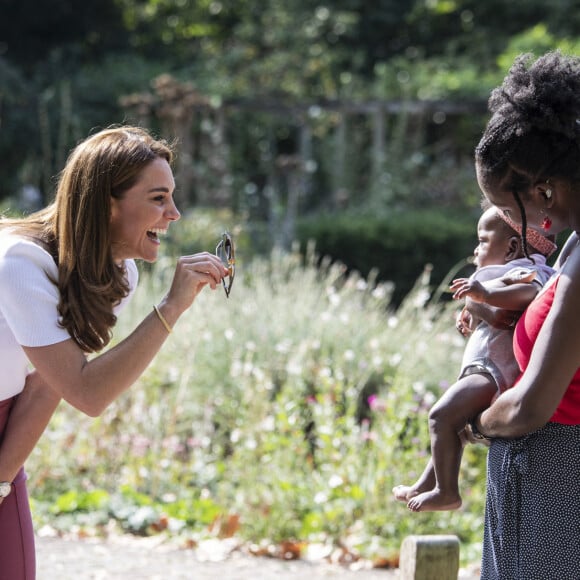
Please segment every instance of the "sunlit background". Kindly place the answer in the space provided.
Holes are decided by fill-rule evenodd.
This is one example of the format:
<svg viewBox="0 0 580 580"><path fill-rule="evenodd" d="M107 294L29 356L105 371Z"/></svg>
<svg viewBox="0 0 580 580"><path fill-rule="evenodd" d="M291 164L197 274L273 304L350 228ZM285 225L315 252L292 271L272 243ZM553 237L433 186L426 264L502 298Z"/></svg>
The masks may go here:
<svg viewBox="0 0 580 580"><path fill-rule="evenodd" d="M395 564L401 539L409 533L455 533L462 539L462 558L476 560L482 532L485 450L468 448L461 477L464 508L450 514L412 514L391 499L391 486L415 480L429 453L427 410L457 375L464 341L455 331L446 285L453 273L469 270L480 198L474 176L473 151L486 122L486 99L519 52L580 51L580 12L577 0L503 2L464 0L211 1L167 0L3 0L0 19L0 210L11 213L30 212L51 200L56 177L73 145L92 131L117 123L137 123L178 144L176 199L184 216L164 243L162 260L154 267L142 267L142 282L131 309L120 319L114 340L122 339L151 309L154 298L163 294L175 255L213 248L225 228L237 242L237 272L229 300L219 291L204 293L178 326L147 374L96 421L62 405L28 465L37 529L72 530L87 535L107 535L112 529L141 534L171 534L194 546L202 537L239 537L259 553L280 550L299 556L309 545L342 546L349 558L364 556L380 565Z"/></svg>

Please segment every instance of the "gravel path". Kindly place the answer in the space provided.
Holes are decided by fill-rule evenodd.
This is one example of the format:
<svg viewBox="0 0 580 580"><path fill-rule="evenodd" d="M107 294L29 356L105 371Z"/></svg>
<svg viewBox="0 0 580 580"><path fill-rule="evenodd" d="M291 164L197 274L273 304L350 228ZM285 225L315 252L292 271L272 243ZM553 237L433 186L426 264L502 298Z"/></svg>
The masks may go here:
<svg viewBox="0 0 580 580"><path fill-rule="evenodd" d="M366 569L360 563L358 570L320 560L307 561L303 560L284 561L279 559L251 556L233 548L226 543L202 546L194 550L186 550L166 544L155 538L120 537L107 542L91 539L75 540L52 537L38 537L37 542L37 580L234 580L316 580L320 579L339 580L394 580L400 577L398 570ZM480 576L474 571L460 570L460 580L477 580Z"/></svg>

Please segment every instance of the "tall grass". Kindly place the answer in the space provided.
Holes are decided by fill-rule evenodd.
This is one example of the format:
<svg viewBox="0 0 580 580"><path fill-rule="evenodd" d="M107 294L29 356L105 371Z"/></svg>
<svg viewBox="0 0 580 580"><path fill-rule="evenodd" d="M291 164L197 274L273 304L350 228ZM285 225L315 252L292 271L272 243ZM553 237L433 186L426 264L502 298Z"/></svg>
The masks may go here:
<svg viewBox="0 0 580 580"><path fill-rule="evenodd" d="M462 468L463 509L453 513L413 514L390 496L393 485L413 481L423 469L429 453L427 410L458 373L464 341L454 330L452 304L428 302L428 270L396 312L389 307L390 287L346 273L340 264L318 264L312 252L305 261L297 254L275 252L267 259L241 260L230 299L220 290L203 292L189 312L182 317L164 347L140 381L94 421L63 404L27 465L37 522L106 525L112 518L128 529L145 533L163 526L198 536L212 524L251 542L313 541L345 545L370 558L392 558L407 533L456 533L467 544L480 542L484 488L484 450L470 446ZM144 317L169 285L171 269L168 258L143 275L136 297L121 318L115 336L120 340Z"/></svg>

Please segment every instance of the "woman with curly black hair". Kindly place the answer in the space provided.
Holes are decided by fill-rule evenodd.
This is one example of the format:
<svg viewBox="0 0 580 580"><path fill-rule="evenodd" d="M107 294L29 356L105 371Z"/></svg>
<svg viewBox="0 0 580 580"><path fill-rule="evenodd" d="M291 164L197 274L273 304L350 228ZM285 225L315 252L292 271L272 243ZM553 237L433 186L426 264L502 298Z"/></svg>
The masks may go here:
<svg viewBox="0 0 580 580"><path fill-rule="evenodd" d="M524 244L527 227L551 235L571 228L572 235L562 252L557 273L527 309L515 328L514 351L522 372L518 381L471 423L475 431L491 440L488 462L488 483L481 579L524 580L567 579L580 578L580 249L578 245L580 226L580 57L551 52L535 60L529 54L518 57L501 85L492 92L489 103L492 116L476 150L476 166L479 185L488 200L521 226Z"/></svg>

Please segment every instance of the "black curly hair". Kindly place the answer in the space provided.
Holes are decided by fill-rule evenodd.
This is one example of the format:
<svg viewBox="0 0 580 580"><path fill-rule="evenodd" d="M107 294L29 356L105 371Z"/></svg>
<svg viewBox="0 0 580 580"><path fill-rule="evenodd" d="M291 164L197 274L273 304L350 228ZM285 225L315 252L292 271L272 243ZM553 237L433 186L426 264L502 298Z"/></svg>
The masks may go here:
<svg viewBox="0 0 580 580"><path fill-rule="evenodd" d="M580 191L580 99L580 57L563 54L559 51L552 51L534 60L532 54L523 54L516 59L502 85L492 91L488 104L492 116L475 151L475 157L479 175L485 185L512 194L522 214L522 229L525 233L526 219L522 201L533 186L556 178L566 180Z"/></svg>

